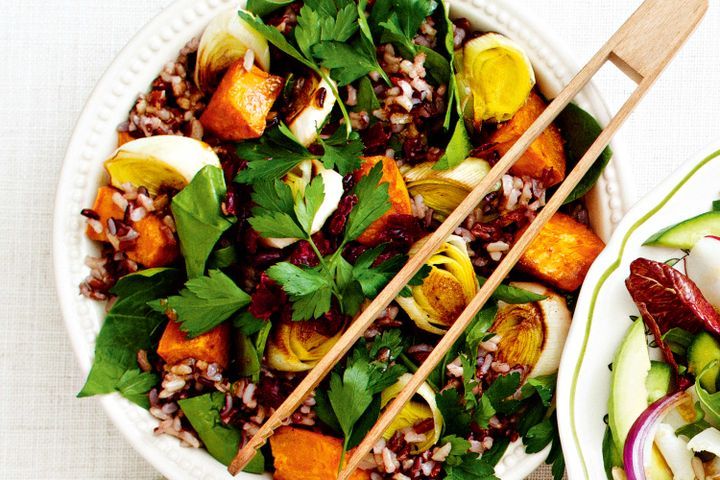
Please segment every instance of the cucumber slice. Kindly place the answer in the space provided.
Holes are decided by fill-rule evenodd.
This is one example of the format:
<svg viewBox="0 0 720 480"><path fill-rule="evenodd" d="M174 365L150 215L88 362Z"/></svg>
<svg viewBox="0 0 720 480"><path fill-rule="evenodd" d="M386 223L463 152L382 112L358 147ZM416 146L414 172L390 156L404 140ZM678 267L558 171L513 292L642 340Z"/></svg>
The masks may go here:
<svg viewBox="0 0 720 480"><path fill-rule="evenodd" d="M711 211L683 221L659 231L645 241L644 245L662 246L682 249L687 250L691 249L698 240L708 235L720 236L720 211Z"/></svg>
<svg viewBox="0 0 720 480"><path fill-rule="evenodd" d="M691 373L697 376L708 364L715 360L720 360L720 343L713 336L706 332L701 332L695 336L693 341L688 348L688 368ZM720 363L711 369L702 377L701 384L709 393L716 393L718 382L720 375Z"/></svg>
<svg viewBox="0 0 720 480"><path fill-rule="evenodd" d="M669 392L672 375L672 370L669 364L658 361L651 361L651 366L646 379L646 386L648 393L648 404L652 404L657 400L665 396Z"/></svg>

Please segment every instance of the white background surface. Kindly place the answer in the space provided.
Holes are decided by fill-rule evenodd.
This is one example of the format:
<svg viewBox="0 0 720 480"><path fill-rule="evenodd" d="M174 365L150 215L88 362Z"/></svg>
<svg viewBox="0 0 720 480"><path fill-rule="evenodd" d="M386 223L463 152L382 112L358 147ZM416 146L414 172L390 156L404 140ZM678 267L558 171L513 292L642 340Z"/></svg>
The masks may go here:
<svg viewBox="0 0 720 480"><path fill-rule="evenodd" d="M108 422L96 400L73 398L83 382L65 334L54 292L50 246L54 192L66 144L76 119L92 87L119 50L144 23L170 3L166 0L0 0L0 38L4 47L0 68L0 101L5 115L0 127L0 355L0 479L87 479L114 478L151 479L159 476L140 458ZM711 8L703 24L618 135L621 157L636 184L630 200L637 200L703 144L720 135L720 0L710 0ZM584 63L640 2L636 0L514 0L518 7L529 9L539 20L552 26L579 64ZM633 86L607 67L595 82L614 112Z"/></svg>

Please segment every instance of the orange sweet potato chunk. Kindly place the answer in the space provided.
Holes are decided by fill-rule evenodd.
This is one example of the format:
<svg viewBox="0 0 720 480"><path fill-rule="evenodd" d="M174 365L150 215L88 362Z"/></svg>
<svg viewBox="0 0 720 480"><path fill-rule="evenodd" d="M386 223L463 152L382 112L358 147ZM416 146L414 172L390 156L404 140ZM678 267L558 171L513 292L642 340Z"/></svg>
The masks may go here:
<svg viewBox="0 0 720 480"><path fill-rule="evenodd" d="M112 199L113 194L119 191L112 187L108 186L101 186L98 190L92 209L96 213L100 216L99 221L103 226L103 230L99 233L95 231L89 224L86 229L86 234L91 240L100 241L107 241L107 237L105 231L107 225L107 221L111 218L116 219L122 219L124 214L123 210L114 203Z"/></svg>
<svg viewBox="0 0 720 480"><path fill-rule="evenodd" d="M408 215L412 214L410 199L408 191L402 175L393 159L383 156L364 157L362 167L355 173L356 180L369 173L378 162L382 162L383 168L383 173L381 181L389 184L388 191L391 207L384 215L370 225L362 235L356 240L360 243L369 246L375 246L380 243L378 235L387 225L389 217L394 214L403 214Z"/></svg>
<svg viewBox="0 0 720 480"><path fill-rule="evenodd" d="M273 478L277 480L336 480L342 448L342 440L307 430L285 426L278 429L270 439L271 448L274 459L275 472ZM371 476L365 471L358 469L350 476L351 480L367 480Z"/></svg>
<svg viewBox="0 0 720 480"><path fill-rule="evenodd" d="M538 179L544 179L547 187L560 183L565 178L566 160L563 141L559 129L552 123L531 145L521 158L514 164L510 171L515 176L527 176ZM508 121L498 126L497 130L490 136L489 143L495 144L493 150L503 156L546 108L546 104L540 96L532 91L525 105Z"/></svg>
<svg viewBox="0 0 720 480"><path fill-rule="evenodd" d="M120 147L125 144L131 141L135 140L136 139L132 137L129 132L119 131L117 133L117 147Z"/></svg>
<svg viewBox="0 0 720 480"><path fill-rule="evenodd" d="M178 258L180 252L178 243L173 233L158 217L151 215L146 215L143 219L133 224L133 228L137 231L139 235L133 249L127 251L128 258L146 267L151 268L165 266L170 264Z"/></svg>
<svg viewBox="0 0 720 480"><path fill-rule="evenodd" d="M567 215L557 212L544 227L523 254L519 261L520 268L541 280L562 290L571 291L578 289L584 280L588 270L595 259L605 246L601 239L589 228Z"/></svg>
<svg viewBox="0 0 720 480"><path fill-rule="evenodd" d="M147 215L143 219L131 225L139 234L135 246L126 251L128 258L146 267L151 268L165 266L175 261L179 255L179 248L176 238L170 230L157 216ZM100 216L99 221L104 229L98 233L89 225L86 230L87 237L93 240L104 242L108 241L106 233L107 222L110 218L120 220L124 218L124 211L113 202L113 194L120 191L110 186L104 186L99 188L92 210Z"/></svg>
<svg viewBox="0 0 720 480"><path fill-rule="evenodd" d="M244 60L241 59L232 65L225 74L200 120L204 128L223 140L236 141L247 139L259 138L263 133L266 125L266 118L284 84L284 78L271 75L254 66L248 72L244 67Z"/></svg>
<svg viewBox="0 0 720 480"><path fill-rule="evenodd" d="M229 362L230 330L229 324L224 323L203 334L191 339L187 338L186 333L181 330L179 323L171 319L168 323L158 345L157 353L169 365L176 364L188 358L193 358L211 363L216 363L225 370Z"/></svg>

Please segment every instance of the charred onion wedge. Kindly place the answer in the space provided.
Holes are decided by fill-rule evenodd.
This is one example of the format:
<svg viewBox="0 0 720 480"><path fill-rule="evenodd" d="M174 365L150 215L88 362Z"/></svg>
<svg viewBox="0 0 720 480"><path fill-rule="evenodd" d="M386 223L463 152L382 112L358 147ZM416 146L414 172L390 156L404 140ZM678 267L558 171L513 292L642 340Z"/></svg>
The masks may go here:
<svg viewBox="0 0 720 480"><path fill-rule="evenodd" d="M552 374L558 371L560 359L571 321L571 315L564 298L548 288L536 283L524 282L515 282L510 285L545 296L546 298L537 302L521 304L508 304L501 302L491 331L496 333L500 338L496 359L511 366L522 365L529 367L528 378Z"/></svg>
<svg viewBox="0 0 720 480"><path fill-rule="evenodd" d="M451 235L438 250L426 263L430 268L430 272L424 279L421 285L409 287L411 295L406 297L401 295L395 298L397 302L420 329L436 334L442 335L464 309L478 290L478 284L471 261L468 254L465 241L459 236ZM410 257L419 248L424 240L420 240L410 251Z"/></svg>
<svg viewBox="0 0 720 480"><path fill-rule="evenodd" d="M317 139L319 129L324 125L336 102L336 98L333 92L336 85L331 86L323 79L313 74L305 77L301 77L294 81L291 90L291 101L284 118L290 130L299 142L306 147L310 145ZM325 70L326 78L330 77Z"/></svg>
<svg viewBox="0 0 720 480"><path fill-rule="evenodd" d="M298 372L310 370L327 352L338 340L344 329L344 325L330 327L324 317L316 320L300 321L283 320L274 326L267 344L266 355L268 365L274 369L286 372Z"/></svg>
<svg viewBox="0 0 720 480"><path fill-rule="evenodd" d="M216 16L207 26L201 38L198 49L196 66L194 76L195 82L199 89L205 92L213 91L219 82L220 74L232 64L245 56L248 50L252 50L254 63L266 72L270 70L270 53L268 43L264 37L252 28L238 16L237 9L231 9Z"/></svg>
<svg viewBox="0 0 720 480"><path fill-rule="evenodd" d="M433 170L434 162L424 162L404 171L403 176L411 196L422 195L424 203L430 208L434 210L438 218L443 219L455 209L475 186L486 176L490 169L489 163L485 160L473 157L469 157L457 166L448 170Z"/></svg>

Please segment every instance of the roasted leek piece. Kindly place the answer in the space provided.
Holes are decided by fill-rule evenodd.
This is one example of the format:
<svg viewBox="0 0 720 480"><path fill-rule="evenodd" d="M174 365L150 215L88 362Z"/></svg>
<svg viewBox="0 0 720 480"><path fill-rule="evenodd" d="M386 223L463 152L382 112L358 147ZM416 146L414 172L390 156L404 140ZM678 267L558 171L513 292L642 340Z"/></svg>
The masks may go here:
<svg viewBox="0 0 720 480"><path fill-rule="evenodd" d="M425 204L434 210L437 217L443 219L455 209L475 186L486 176L490 169L490 164L486 160L470 157L456 167L448 170L434 170L434 162L423 162L402 172L411 196L421 195Z"/></svg>
<svg viewBox="0 0 720 480"><path fill-rule="evenodd" d="M436 403L434 391L427 383L423 383L418 390L415 398L406 404L390 425L390 426L383 436L387 441L398 431L410 428L427 419L433 419L433 428L415 437L416 442L411 442L413 453L423 452L431 447L439 441L443 425L443 417ZM381 395L381 406L383 407L396 397L412 378L412 374L406 373L399 377L397 382L383 391Z"/></svg>
<svg viewBox="0 0 720 480"><path fill-rule="evenodd" d="M533 377L552 374L557 372L563 348L571 320L571 315L564 298L548 288L536 283L517 282L510 285L545 296L544 300L522 304L506 304L500 301L498 312L491 330L500 337L496 359L511 366L521 365L529 368L528 377Z"/></svg>
<svg viewBox="0 0 720 480"><path fill-rule="evenodd" d="M204 31L199 44L195 72L195 84L202 90L206 92L213 91L218 85L221 73L237 60L244 58L248 50L252 51L254 63L266 72L270 70L270 55L269 46L265 38L240 18L237 13L237 9L231 9L214 17Z"/></svg>
<svg viewBox="0 0 720 480"><path fill-rule="evenodd" d="M465 241L459 236L451 235L448 239L426 263L430 268L430 272L424 279L421 285L409 287L411 295L406 297L401 295L396 298L397 302L420 329L436 334L443 334L467 305L478 290L478 284L472 264L468 254ZM411 249L410 256L421 244L422 240Z"/></svg>
<svg viewBox="0 0 720 480"><path fill-rule="evenodd" d="M327 332L324 324L326 320L322 318L317 320L299 321L283 321L274 326L267 344L266 353L267 362L270 368L286 372L298 372L310 370L327 352L337 341L344 330L340 328L333 332Z"/></svg>
<svg viewBox="0 0 720 480"><path fill-rule="evenodd" d="M495 33L487 33L466 43L462 51L456 53L459 89L466 117L470 119L476 128L480 127L484 121L501 122L508 120L523 106L535 82L535 74L529 59L520 46L505 36Z"/></svg>

